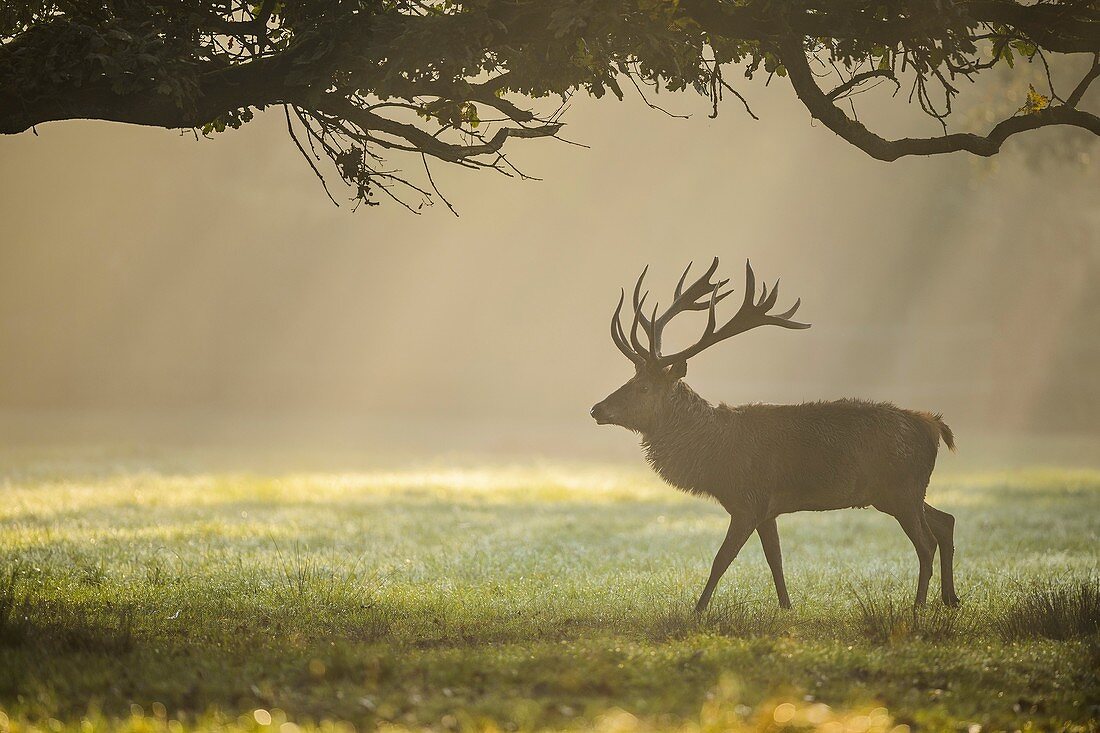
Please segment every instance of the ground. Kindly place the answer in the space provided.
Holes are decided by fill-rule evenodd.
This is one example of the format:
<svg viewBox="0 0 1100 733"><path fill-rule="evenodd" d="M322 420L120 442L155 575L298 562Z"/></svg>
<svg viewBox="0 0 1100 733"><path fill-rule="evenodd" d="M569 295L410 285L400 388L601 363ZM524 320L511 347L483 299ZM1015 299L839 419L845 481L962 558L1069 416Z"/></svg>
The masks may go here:
<svg viewBox="0 0 1100 733"><path fill-rule="evenodd" d="M371 728L377 725L445 729L751 730L818 727L833 731L907 730L1099 730L1100 471L1049 470L937 475L930 489L930 503L957 515L959 611L942 607L935 577L931 603L914 615L910 607L916 572L915 553L894 520L871 510L800 514L779 518L793 611L780 611L757 539L750 541L721 584L712 609L699 619L690 611L726 527L720 507L666 487L641 468L545 465L266 475L198 470L169 462L127 463L100 457L76 463L9 454L0 487L0 733L34 730L228 731Z"/></svg>

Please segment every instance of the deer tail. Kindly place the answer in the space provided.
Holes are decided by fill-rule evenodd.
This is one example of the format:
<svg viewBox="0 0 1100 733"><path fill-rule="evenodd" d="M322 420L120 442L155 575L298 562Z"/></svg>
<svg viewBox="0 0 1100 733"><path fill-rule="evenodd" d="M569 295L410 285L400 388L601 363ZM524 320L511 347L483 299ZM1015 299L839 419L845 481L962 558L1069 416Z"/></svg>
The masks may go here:
<svg viewBox="0 0 1100 733"><path fill-rule="evenodd" d="M931 425L937 437L941 438L949 450L956 453L956 447L953 432L950 427L946 424L941 413L932 413L922 412L921 416L925 418Z"/></svg>

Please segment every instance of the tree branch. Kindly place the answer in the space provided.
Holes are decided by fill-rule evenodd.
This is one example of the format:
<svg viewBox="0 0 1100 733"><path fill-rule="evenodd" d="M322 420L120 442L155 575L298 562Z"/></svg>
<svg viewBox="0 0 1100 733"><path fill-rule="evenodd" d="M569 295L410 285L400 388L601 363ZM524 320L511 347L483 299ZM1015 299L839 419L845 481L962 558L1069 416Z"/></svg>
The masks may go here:
<svg viewBox="0 0 1100 733"><path fill-rule="evenodd" d="M528 128L522 127L501 127L489 141L470 145L457 145L445 142L414 125L386 118L352 104L343 97L335 95L327 95L320 100L315 100L311 106L334 117L352 122L364 132L379 131L407 141L412 149L448 162L460 162L480 156L497 153L509 137L522 138L552 137L562 128L562 123L550 123Z"/></svg>
<svg viewBox="0 0 1100 733"><path fill-rule="evenodd" d="M873 78L887 78L894 82L896 86L900 89L900 83L891 70L881 69L857 74L847 81L839 85L826 95L828 100L833 101L842 96L849 91L863 82Z"/></svg>
<svg viewBox="0 0 1100 733"><path fill-rule="evenodd" d="M1076 107L1088 89L1090 85L1100 74L1100 52L1094 53L1094 58L1092 66L1066 100L1065 105L1071 107Z"/></svg>
<svg viewBox="0 0 1100 733"><path fill-rule="evenodd" d="M954 133L932 138L905 138L890 140L873 133L861 123L848 117L817 85L807 59L802 38L790 36L780 41L777 48L796 94L813 116L836 134L878 160L893 161L905 156L924 156L963 151L986 157L996 154L1011 135L1052 125L1077 126L1100 136L1100 118L1067 105L1054 106L1029 114L1014 116L1000 122L985 136L969 133Z"/></svg>

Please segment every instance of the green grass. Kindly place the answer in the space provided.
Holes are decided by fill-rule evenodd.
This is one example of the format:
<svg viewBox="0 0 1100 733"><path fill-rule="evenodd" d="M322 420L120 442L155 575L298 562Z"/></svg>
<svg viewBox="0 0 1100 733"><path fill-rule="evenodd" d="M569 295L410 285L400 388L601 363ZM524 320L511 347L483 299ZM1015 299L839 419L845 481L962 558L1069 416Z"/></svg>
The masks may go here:
<svg viewBox="0 0 1100 733"><path fill-rule="evenodd" d="M932 503L957 515L957 579L964 606L952 612L935 600L914 615L915 555L894 520L870 510L792 515L779 520L794 611L779 611L759 543L752 539L721 584L711 611L699 619L690 611L725 529L724 513L712 503L678 494L643 471L548 466L267 476L115 468L108 459L75 465L26 459L0 478L0 731L227 731L369 728L386 723L408 728L465 729L733 730L819 727L833 732L893 729L897 724L925 730L1099 730L1100 472L1047 471L939 477L929 491Z"/></svg>

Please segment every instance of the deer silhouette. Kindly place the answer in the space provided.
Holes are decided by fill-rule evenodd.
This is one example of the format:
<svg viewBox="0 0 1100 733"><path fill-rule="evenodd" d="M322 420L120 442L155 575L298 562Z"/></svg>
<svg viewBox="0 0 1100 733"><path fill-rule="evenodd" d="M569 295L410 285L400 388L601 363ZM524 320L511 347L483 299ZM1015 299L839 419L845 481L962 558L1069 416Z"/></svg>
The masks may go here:
<svg viewBox="0 0 1100 733"><path fill-rule="evenodd" d="M721 578L754 530L758 534L774 581L780 606L790 608L776 518L785 513L871 506L895 518L914 546L919 562L916 604L925 603L936 549L940 551L942 600L951 607L959 603L953 584L954 517L925 503L926 489L936 460L940 438L953 452L954 436L940 414L908 410L890 404L851 399L790 405L752 404L736 406L712 405L684 382L688 359L717 343L754 328L769 325L790 329L807 329L810 325L791 320L801 301L782 314L770 314L778 298L779 283L756 296L755 274L747 262L744 299L738 311L719 328L716 324L716 305L733 292L724 289L729 279L710 282L718 267L717 257L703 276L684 288L690 264L678 281L670 307L659 314L656 304L648 316L644 310L648 292L642 293L645 268L633 290L633 322L626 332L620 320L626 293L622 291L611 321L611 340L635 366L634 376L590 410L597 423L618 425L638 433L648 462L666 482L684 491L714 497L730 514L729 529L713 561L710 576L695 607L698 613L706 609ZM708 322L699 341L673 354L662 354L662 329L679 313L706 310Z"/></svg>

